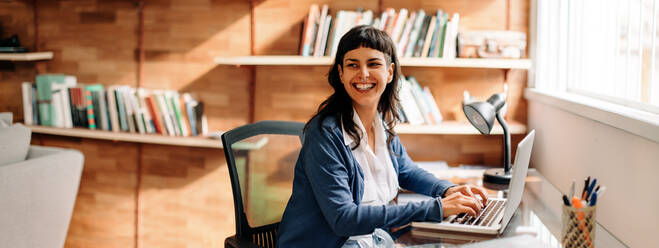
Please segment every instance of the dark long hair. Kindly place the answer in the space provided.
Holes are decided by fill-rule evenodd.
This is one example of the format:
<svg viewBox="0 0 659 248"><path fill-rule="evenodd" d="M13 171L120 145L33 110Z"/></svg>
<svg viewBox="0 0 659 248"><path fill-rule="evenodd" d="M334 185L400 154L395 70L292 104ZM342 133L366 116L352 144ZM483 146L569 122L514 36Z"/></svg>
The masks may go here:
<svg viewBox="0 0 659 248"><path fill-rule="evenodd" d="M379 101L377 109L382 115L385 125L385 129L388 134L387 145L389 146L394 136L394 127L401 120L397 110L398 106L398 95L397 91L399 83L400 67L396 52L395 46L389 35L380 30L368 25L361 25L353 28L346 33L340 40L334 62L328 74L328 82L334 90L334 93L321 103L316 113L312 119L318 117L320 123L329 116L334 116L343 123L343 127L351 138L356 141L355 146L350 148L354 150L360 143L363 136L359 130L357 125L353 120L353 102L344 87L339 74L339 67L343 68L343 62L344 56L347 52L361 47L374 49L380 51L384 54L387 68L392 63L394 63L394 69L392 82L388 83ZM305 131L308 128L310 121L305 125Z"/></svg>

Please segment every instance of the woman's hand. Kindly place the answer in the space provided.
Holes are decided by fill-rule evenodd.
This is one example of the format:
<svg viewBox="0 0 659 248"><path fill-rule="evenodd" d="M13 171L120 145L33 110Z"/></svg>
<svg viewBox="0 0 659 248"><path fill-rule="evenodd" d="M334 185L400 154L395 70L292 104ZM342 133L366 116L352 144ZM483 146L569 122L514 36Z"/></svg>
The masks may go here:
<svg viewBox="0 0 659 248"><path fill-rule="evenodd" d="M487 204L488 197L487 199L487 193L485 189L481 187L473 185L461 185L459 186L455 186L450 188L445 191L444 196L448 196L454 193L458 192L466 196L471 197L476 199L475 194L481 195L482 205L483 206Z"/></svg>
<svg viewBox="0 0 659 248"><path fill-rule="evenodd" d="M453 215L462 213L466 213L472 216L477 217L483 207L483 205L474 197L467 196L459 192L455 192L441 199L442 206L443 212L443 217L447 217Z"/></svg>

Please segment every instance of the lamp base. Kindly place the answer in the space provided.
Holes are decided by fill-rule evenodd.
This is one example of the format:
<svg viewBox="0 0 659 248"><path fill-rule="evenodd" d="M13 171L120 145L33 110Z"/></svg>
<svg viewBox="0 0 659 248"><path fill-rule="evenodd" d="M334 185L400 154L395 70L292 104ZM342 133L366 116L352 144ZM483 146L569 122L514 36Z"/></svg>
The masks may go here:
<svg viewBox="0 0 659 248"><path fill-rule="evenodd" d="M509 184L510 180L512 176L512 173L506 174L505 173L503 168L492 168L494 169L489 169L484 172L483 182L485 183L498 184Z"/></svg>

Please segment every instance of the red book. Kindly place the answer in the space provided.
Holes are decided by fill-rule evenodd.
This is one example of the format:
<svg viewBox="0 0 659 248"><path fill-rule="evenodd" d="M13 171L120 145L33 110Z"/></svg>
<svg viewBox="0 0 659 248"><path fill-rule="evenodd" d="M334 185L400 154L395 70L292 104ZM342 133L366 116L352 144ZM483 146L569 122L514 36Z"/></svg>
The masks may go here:
<svg viewBox="0 0 659 248"><path fill-rule="evenodd" d="M164 131L160 112L151 95L145 97L145 101L154 122L154 125L157 133L162 134L166 134L166 132Z"/></svg>

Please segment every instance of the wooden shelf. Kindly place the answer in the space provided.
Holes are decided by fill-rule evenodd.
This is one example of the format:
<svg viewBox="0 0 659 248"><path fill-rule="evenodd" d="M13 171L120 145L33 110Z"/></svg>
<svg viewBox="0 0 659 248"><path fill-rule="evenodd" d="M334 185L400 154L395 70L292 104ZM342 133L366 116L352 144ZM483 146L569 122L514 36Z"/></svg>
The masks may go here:
<svg viewBox="0 0 659 248"><path fill-rule="evenodd" d="M421 125L399 124L394 128L397 134L419 134L452 135L480 135L480 132L468 122L448 121L444 121L438 125ZM508 128L511 135L516 134L526 134L526 126L520 123L508 121ZM503 130L497 122L490 134L503 134Z"/></svg>
<svg viewBox="0 0 659 248"><path fill-rule="evenodd" d="M222 148L222 140L205 137L178 137L155 134L138 134L132 133L92 130L81 128L62 128L42 126L27 125L27 127L31 128L33 133L85 138L119 141L142 143L182 146L192 147L215 148Z"/></svg>
<svg viewBox="0 0 659 248"><path fill-rule="evenodd" d="M53 55L53 52L33 52L29 53L0 53L0 61L29 61L48 60L52 59Z"/></svg>
<svg viewBox="0 0 659 248"><path fill-rule="evenodd" d="M401 66L430 67L448 67L471 68L517 69L527 69L531 68L532 64L530 59L492 59L464 58L450 59L428 58L401 58ZM214 60L216 64L223 65L235 65L237 66L246 65L330 65L332 61L332 57L313 57L291 56L230 56L228 57L216 57Z"/></svg>

